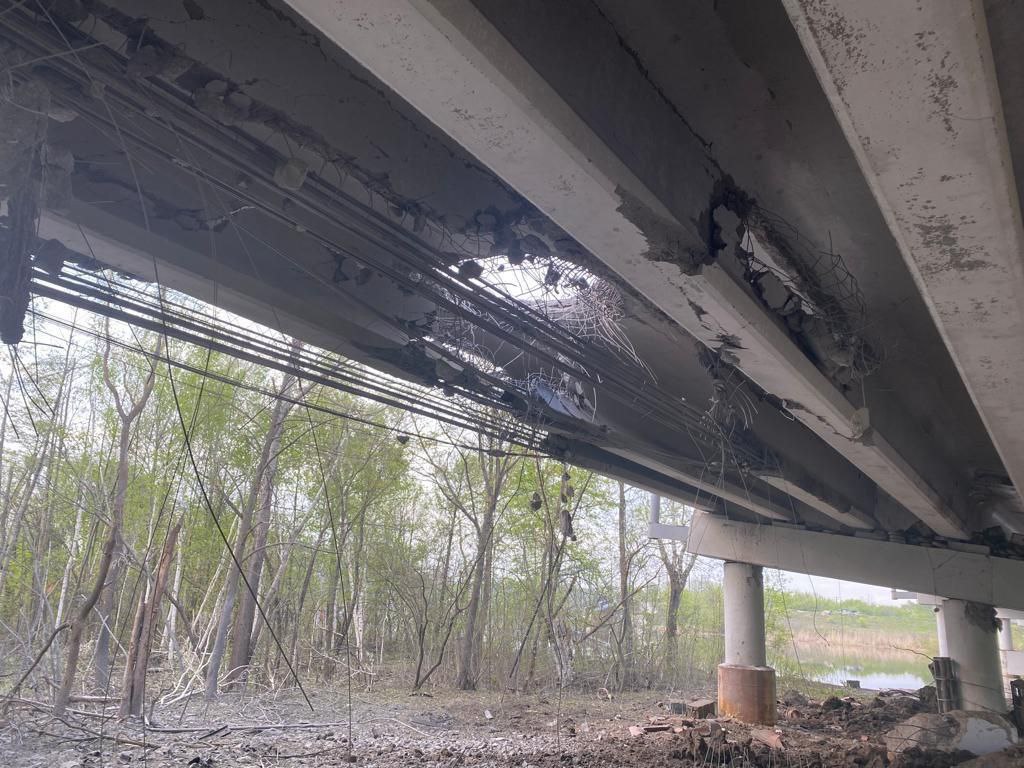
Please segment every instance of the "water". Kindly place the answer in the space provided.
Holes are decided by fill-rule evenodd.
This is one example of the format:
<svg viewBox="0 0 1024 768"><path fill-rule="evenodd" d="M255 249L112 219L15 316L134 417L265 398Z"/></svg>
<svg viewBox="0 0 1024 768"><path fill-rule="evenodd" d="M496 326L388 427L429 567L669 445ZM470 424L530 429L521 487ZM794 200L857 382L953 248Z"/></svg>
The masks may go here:
<svg viewBox="0 0 1024 768"><path fill-rule="evenodd" d="M853 665L844 667L833 668L822 672L817 672L813 675L813 679L819 682L842 685L848 680L859 680L862 688L872 690L900 689L913 691L931 683L930 675L927 680L918 673L895 669L888 671L873 671L869 672L859 665Z"/></svg>
<svg viewBox="0 0 1024 768"><path fill-rule="evenodd" d="M933 682L928 666L930 659L919 653L901 649L868 645L849 646L837 643L805 642L798 645L796 649L789 648L783 661L787 672L820 682L843 686L847 680L859 680L862 688L872 690L899 689L913 691Z"/></svg>

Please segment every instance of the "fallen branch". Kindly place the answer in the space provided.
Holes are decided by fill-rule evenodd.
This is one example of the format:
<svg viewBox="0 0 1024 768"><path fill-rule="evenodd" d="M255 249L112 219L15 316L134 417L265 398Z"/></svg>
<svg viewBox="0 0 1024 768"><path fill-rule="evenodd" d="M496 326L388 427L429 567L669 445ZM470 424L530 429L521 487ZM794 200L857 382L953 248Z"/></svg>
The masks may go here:
<svg viewBox="0 0 1024 768"><path fill-rule="evenodd" d="M260 725L256 724L225 724L211 731L210 726L190 727L153 727L147 728L147 732L172 734L181 733L207 733L211 735L225 729L233 731L261 732L278 729L283 730L325 728L347 726L349 721L337 721L333 722L309 723L287 723Z"/></svg>

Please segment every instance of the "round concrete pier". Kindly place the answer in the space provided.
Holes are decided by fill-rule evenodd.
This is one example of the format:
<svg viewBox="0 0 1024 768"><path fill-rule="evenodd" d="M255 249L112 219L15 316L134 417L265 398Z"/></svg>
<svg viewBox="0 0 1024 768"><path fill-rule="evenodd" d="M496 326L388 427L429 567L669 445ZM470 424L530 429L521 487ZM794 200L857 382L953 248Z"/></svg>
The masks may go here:
<svg viewBox="0 0 1024 768"><path fill-rule="evenodd" d="M960 707L966 710L984 710L1003 714L1009 709L1004 695L999 649L997 637L998 623L994 607L978 603L947 598L942 604L941 609L948 655L954 660L959 684L961 700Z"/></svg>
<svg viewBox="0 0 1024 768"><path fill-rule="evenodd" d="M723 593L724 597L725 662L718 667L718 709L720 714L731 715L744 722L774 724L776 716L776 690L774 670L766 666L763 582L763 568L744 563L725 562L724 567Z"/></svg>
<svg viewBox="0 0 1024 768"><path fill-rule="evenodd" d="M724 598L725 664L761 667L766 666L765 630L763 592L763 568L745 563L725 562L724 567L723 594Z"/></svg>

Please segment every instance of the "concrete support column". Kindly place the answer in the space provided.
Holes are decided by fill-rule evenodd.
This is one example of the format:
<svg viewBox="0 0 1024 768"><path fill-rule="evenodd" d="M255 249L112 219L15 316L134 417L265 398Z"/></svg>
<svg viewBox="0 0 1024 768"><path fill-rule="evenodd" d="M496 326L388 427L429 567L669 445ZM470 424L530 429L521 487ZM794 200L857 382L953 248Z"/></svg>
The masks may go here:
<svg viewBox="0 0 1024 768"><path fill-rule="evenodd" d="M724 567L723 594L724 600L725 659L718 669L718 691L719 713L732 715L743 721L770 724L775 722L775 671L766 666L766 653L763 584L763 569L759 566L735 562L725 562Z"/></svg>
<svg viewBox="0 0 1024 768"><path fill-rule="evenodd" d="M766 666L766 648L764 610L763 569L759 566L735 562L725 562L724 567L723 594L724 598L725 663L752 666Z"/></svg>
<svg viewBox="0 0 1024 768"><path fill-rule="evenodd" d="M940 600L938 605L934 608L936 619L936 626L938 638L938 656L943 657L949 657L949 650L946 638L945 618Z"/></svg>
<svg viewBox="0 0 1024 768"><path fill-rule="evenodd" d="M1004 714L1008 708L1004 694L1002 673L997 635L998 622L994 607L980 603L947 598L941 605L942 620L944 624L947 653L953 659L959 683L962 710L985 710Z"/></svg>

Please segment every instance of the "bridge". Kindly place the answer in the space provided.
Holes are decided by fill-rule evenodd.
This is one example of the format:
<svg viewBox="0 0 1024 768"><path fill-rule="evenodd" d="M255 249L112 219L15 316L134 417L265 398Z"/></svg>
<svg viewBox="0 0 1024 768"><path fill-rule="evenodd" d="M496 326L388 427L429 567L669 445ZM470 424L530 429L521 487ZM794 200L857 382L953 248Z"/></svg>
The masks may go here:
<svg viewBox="0 0 1024 768"><path fill-rule="evenodd" d="M723 708L756 720L758 701L774 700L774 674L765 665L761 568L780 568L892 587L943 599L944 649L956 664L964 708L1005 711L995 611L1024 610L1024 389L1024 236L1019 198L1024 150L1024 72L1016 52L1024 8L1008 0L692 2L600 0L191 0L157 6L137 0L8 3L0 12L7 136L0 158L5 203L0 328L5 343L17 343L30 296L56 299L227 350L598 470L698 509L689 528L651 519L652 536L686 538L691 551L726 561L726 658L719 674ZM343 372L235 328L195 323L152 285L198 298L359 364Z"/></svg>

